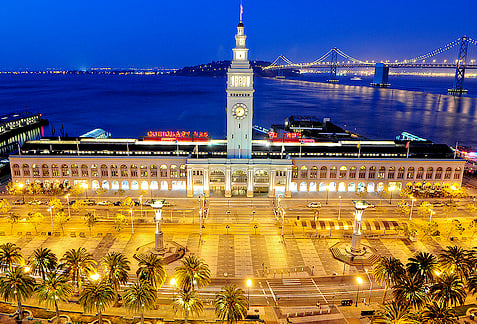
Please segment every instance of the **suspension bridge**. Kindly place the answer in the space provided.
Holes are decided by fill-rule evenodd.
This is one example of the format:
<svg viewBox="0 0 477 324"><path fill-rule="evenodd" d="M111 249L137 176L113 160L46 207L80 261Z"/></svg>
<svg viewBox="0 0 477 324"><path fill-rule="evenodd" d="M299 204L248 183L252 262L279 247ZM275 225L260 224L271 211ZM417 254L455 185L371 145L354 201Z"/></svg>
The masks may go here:
<svg viewBox="0 0 477 324"><path fill-rule="evenodd" d="M295 63L283 55L279 55L270 65L264 68L264 70L280 71L287 70L299 70L303 72L319 69L328 69L330 75L327 81L334 84L339 81L336 76L338 69L361 68L374 68L375 70L372 86L381 87L388 87L389 69L415 68L422 69L455 69L455 76L453 85L448 91L454 94L460 94L468 92L463 86L466 69L477 69L476 59L472 57L477 51L473 51L477 46L477 41L467 36L463 36L438 48L416 57L400 61L383 61L379 62L358 59L351 56L339 49L335 47L331 49L319 58L310 63ZM456 48L458 49L457 58L454 60L443 60L438 62L434 57ZM339 61L339 57L343 59Z"/></svg>

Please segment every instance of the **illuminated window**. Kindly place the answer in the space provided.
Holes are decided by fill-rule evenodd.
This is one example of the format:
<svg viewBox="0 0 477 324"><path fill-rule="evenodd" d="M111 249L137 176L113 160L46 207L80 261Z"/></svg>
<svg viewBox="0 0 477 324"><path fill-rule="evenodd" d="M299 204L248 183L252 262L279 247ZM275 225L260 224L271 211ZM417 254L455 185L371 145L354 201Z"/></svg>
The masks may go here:
<svg viewBox="0 0 477 324"><path fill-rule="evenodd" d="M224 182L225 180L225 176L223 172L219 170L214 170L210 175L210 181L211 183L220 182Z"/></svg>
<svg viewBox="0 0 477 324"><path fill-rule="evenodd" d="M98 171L97 165L96 164L92 164L91 167L91 176L93 177L97 177L99 176Z"/></svg>
<svg viewBox="0 0 477 324"><path fill-rule="evenodd" d="M405 168L403 167L399 167L397 175L397 179L402 179L404 178Z"/></svg>
<svg viewBox="0 0 477 324"><path fill-rule="evenodd" d="M49 166L47 164L43 164L42 167L42 176L45 177L49 177Z"/></svg>
<svg viewBox="0 0 477 324"><path fill-rule="evenodd" d="M187 174L186 165L181 165L180 168L180 177L182 178L186 178Z"/></svg>
<svg viewBox="0 0 477 324"><path fill-rule="evenodd" d="M375 166L371 166L369 170L368 177L368 178L373 179L375 178L376 171L376 167Z"/></svg>
<svg viewBox="0 0 477 324"><path fill-rule="evenodd" d="M120 167L121 177L128 177L128 167L125 165L121 165Z"/></svg>
<svg viewBox="0 0 477 324"><path fill-rule="evenodd" d="M409 179L413 179L414 177L414 167L409 167L407 171L407 175L406 178Z"/></svg>
<svg viewBox="0 0 477 324"><path fill-rule="evenodd" d="M79 174L78 165L76 164L72 164L71 167L71 175L75 177L77 177Z"/></svg>
<svg viewBox="0 0 477 324"><path fill-rule="evenodd" d="M111 177L118 177L118 170L117 165L113 164L110 168L111 168ZM119 188L119 184L118 182L118 186Z"/></svg>
<svg viewBox="0 0 477 324"><path fill-rule="evenodd" d="M384 179L385 177L385 172L386 170L384 166L382 166L379 168L378 175L378 179Z"/></svg>
<svg viewBox="0 0 477 324"><path fill-rule="evenodd" d="M448 167L445 172L444 177L444 179L449 179L451 178L452 168Z"/></svg>
<svg viewBox="0 0 477 324"><path fill-rule="evenodd" d="M395 167L390 167L388 170L388 179L394 179L395 173Z"/></svg>
<svg viewBox="0 0 477 324"><path fill-rule="evenodd" d="M147 177L148 173L147 169L148 171L147 165L141 165L140 169L141 169L140 171L141 177Z"/></svg>
<svg viewBox="0 0 477 324"><path fill-rule="evenodd" d="M18 164L14 164L12 167L13 173L15 176L19 176L21 175L20 168Z"/></svg>
<svg viewBox="0 0 477 324"><path fill-rule="evenodd" d="M131 177L137 177L138 175L137 169L137 165L133 164L134 165L131 165L130 169Z"/></svg>
<svg viewBox="0 0 477 324"><path fill-rule="evenodd" d="M108 167L104 164L103 165L102 164L100 168L101 170L101 177L108 177Z"/></svg>
<svg viewBox="0 0 477 324"><path fill-rule="evenodd" d="M23 176L28 177L30 176L30 169L28 164L23 164Z"/></svg>
<svg viewBox="0 0 477 324"><path fill-rule="evenodd" d="M88 177L88 169L87 165L83 164L82 166L81 164L81 171L82 177Z"/></svg>
<svg viewBox="0 0 477 324"><path fill-rule="evenodd" d="M151 165L150 168L150 176L153 177L157 177L157 166L155 165Z"/></svg>
<svg viewBox="0 0 477 324"><path fill-rule="evenodd" d="M346 166L344 166L340 167L339 179L340 178L346 178L347 170Z"/></svg>
<svg viewBox="0 0 477 324"><path fill-rule="evenodd" d="M361 166L359 170L359 176L358 174L359 179L363 179L366 178L366 168L365 166Z"/></svg>
<svg viewBox="0 0 477 324"><path fill-rule="evenodd" d="M312 166L310 170L310 178L317 178L317 168L316 166Z"/></svg>
<svg viewBox="0 0 477 324"><path fill-rule="evenodd" d="M423 167L419 167L417 171L416 178L417 179L423 179L424 169Z"/></svg>
<svg viewBox="0 0 477 324"><path fill-rule="evenodd" d="M436 170L435 179L441 179L442 177L442 171L443 171L442 167L438 167Z"/></svg>
<svg viewBox="0 0 477 324"><path fill-rule="evenodd" d="M428 167L426 173L426 179L432 179L433 173L433 169L432 167Z"/></svg>
<svg viewBox="0 0 477 324"><path fill-rule="evenodd" d="M461 172L461 168L459 167L457 167L454 172L454 179L460 179Z"/></svg>
<svg viewBox="0 0 477 324"><path fill-rule="evenodd" d="M349 178L354 179L356 176L356 167L354 166L353 165L350 169L349 174Z"/></svg>
<svg viewBox="0 0 477 324"><path fill-rule="evenodd" d="M308 170L307 166L302 166L300 170L300 177L303 178L307 178L308 176Z"/></svg>
<svg viewBox="0 0 477 324"><path fill-rule="evenodd" d="M298 170L297 166L293 165L292 168L292 177L293 179L297 179L298 177Z"/></svg>
<svg viewBox="0 0 477 324"><path fill-rule="evenodd" d="M175 165L171 165L170 168L170 177L173 178L177 178L178 176L177 166Z"/></svg>
<svg viewBox="0 0 477 324"><path fill-rule="evenodd" d="M61 166L62 172L62 176L65 177L69 176L69 169L68 165L64 164Z"/></svg>
<svg viewBox="0 0 477 324"><path fill-rule="evenodd" d="M51 168L52 170L52 176L54 177L58 177L59 175L59 169L58 165L54 164L53 164Z"/></svg>
<svg viewBox="0 0 477 324"><path fill-rule="evenodd" d="M160 177L167 177L167 166L165 165L161 165L160 168Z"/></svg>
<svg viewBox="0 0 477 324"><path fill-rule="evenodd" d="M33 164L32 167L33 177L39 177L40 175L39 166L37 164Z"/></svg>

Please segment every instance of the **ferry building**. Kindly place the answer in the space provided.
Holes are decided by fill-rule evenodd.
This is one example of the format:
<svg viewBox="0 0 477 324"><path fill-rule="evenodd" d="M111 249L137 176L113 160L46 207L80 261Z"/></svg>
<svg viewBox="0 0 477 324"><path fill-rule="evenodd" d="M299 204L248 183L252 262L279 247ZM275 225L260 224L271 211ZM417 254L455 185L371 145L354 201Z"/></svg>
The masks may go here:
<svg viewBox="0 0 477 324"><path fill-rule="evenodd" d="M447 145L429 142L389 141L376 141L330 136L323 138L310 138L303 135L303 127L282 134L280 138L272 135L261 139L253 138L254 89L253 71L250 67L243 22L241 18L235 37L232 63L227 73L227 126L227 136L225 140L211 140L206 133L182 132L151 132L144 139L105 139L83 138L44 139L25 142L18 155L10 157L12 182L38 183L45 187L56 186L67 188L74 185L82 185L90 189L123 190L130 191L146 190L156 197L167 191L176 191L188 197L200 195L225 197L240 196L292 196L298 192L311 192L327 191L350 192L361 189L371 192L389 188L398 190L405 186L426 187L461 186L465 160L457 159Z"/></svg>

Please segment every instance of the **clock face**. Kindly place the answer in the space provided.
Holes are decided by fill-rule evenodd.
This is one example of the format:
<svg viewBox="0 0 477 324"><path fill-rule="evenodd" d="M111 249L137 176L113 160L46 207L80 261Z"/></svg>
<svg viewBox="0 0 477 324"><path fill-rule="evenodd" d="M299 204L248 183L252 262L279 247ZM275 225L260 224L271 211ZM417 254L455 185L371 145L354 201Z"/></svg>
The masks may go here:
<svg viewBox="0 0 477 324"><path fill-rule="evenodd" d="M245 118L247 116L248 110L247 106L245 104L239 103L237 104L236 104L232 107L232 111L233 117L240 120Z"/></svg>

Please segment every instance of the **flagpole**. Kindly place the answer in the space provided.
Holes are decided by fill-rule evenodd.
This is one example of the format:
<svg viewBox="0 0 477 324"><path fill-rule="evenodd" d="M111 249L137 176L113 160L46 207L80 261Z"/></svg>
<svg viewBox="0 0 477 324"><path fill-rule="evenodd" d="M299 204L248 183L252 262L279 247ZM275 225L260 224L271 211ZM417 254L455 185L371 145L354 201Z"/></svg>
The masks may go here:
<svg viewBox="0 0 477 324"><path fill-rule="evenodd" d="M458 146L458 142L456 142L456 144L454 154L454 159L456 159L457 152Z"/></svg>

